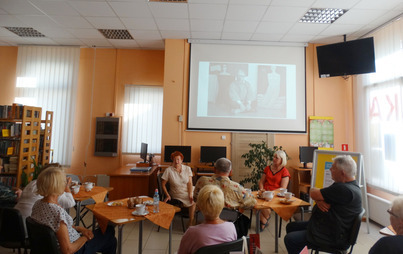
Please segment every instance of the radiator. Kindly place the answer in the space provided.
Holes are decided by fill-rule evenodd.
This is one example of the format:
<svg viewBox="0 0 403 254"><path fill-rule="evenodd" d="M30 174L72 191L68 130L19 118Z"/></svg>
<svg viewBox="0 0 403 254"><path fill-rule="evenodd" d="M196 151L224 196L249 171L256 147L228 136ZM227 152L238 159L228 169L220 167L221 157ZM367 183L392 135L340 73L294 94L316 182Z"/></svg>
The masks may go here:
<svg viewBox="0 0 403 254"><path fill-rule="evenodd" d="M370 219L374 221L383 226L387 226L390 225L390 217L388 213L387 214L387 210L390 206L391 202L389 201L374 195L367 193L368 201Z"/></svg>

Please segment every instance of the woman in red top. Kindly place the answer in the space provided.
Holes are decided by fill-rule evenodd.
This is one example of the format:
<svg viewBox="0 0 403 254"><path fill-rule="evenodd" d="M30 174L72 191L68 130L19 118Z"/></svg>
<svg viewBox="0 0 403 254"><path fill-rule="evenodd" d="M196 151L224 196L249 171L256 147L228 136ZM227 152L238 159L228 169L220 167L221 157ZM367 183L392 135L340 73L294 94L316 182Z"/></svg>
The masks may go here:
<svg viewBox="0 0 403 254"><path fill-rule="evenodd" d="M281 188L287 188L289 181L290 177L290 173L288 171L285 167L287 163L286 152L279 150L274 153L273 158L272 164L266 167L259 182L259 187L260 191L264 192L264 191L268 190L272 191ZM263 231L267 227L270 217L271 209L265 209L261 211L260 215L261 231Z"/></svg>

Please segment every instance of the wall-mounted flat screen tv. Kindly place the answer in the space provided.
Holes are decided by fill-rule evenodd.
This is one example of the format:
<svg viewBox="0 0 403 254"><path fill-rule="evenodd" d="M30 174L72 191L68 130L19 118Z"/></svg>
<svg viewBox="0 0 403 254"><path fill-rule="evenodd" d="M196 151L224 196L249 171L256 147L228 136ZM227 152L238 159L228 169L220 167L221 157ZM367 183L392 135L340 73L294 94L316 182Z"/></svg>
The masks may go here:
<svg viewBox="0 0 403 254"><path fill-rule="evenodd" d="M343 76L375 72L375 61L374 42L373 37L368 38L332 44L316 47L319 73L319 77L322 78L337 76Z"/></svg>
<svg viewBox="0 0 403 254"><path fill-rule="evenodd" d="M200 162L205 163L211 163L214 167L214 163L220 158L226 157L226 147L224 146L201 146L200 153Z"/></svg>
<svg viewBox="0 0 403 254"><path fill-rule="evenodd" d="M167 145L165 146L164 155L164 162L172 162L171 158L171 154L176 151L180 152L182 153L184 157L183 162L188 163L192 162L191 161L191 146L175 146Z"/></svg>

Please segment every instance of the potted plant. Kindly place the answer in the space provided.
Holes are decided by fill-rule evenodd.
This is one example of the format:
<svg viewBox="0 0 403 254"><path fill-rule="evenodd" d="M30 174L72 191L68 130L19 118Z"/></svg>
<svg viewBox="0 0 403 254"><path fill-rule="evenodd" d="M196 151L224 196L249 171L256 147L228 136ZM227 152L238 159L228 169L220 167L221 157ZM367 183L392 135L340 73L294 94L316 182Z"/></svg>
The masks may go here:
<svg viewBox="0 0 403 254"><path fill-rule="evenodd" d="M241 186L247 183L251 183L251 190L259 190L259 182L266 166L268 166L272 161L274 153L279 150L283 150L282 146L278 146L268 147L265 141L262 141L262 143L256 144L249 144L251 150L240 157L245 158L244 165L252 170L247 177L240 181ZM288 160L289 158L286 152L287 158Z"/></svg>
<svg viewBox="0 0 403 254"><path fill-rule="evenodd" d="M34 158L33 156L32 159L34 167L33 176L32 180L38 179L37 178L39 174L42 170L43 169L43 165L42 164L38 164L36 160Z"/></svg>

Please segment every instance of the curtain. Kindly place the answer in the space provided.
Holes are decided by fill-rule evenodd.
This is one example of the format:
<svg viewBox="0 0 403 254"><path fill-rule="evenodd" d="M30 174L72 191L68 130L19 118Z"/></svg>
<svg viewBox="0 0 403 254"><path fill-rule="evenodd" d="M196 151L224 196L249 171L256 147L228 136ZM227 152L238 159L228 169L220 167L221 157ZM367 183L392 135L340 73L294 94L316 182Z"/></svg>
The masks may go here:
<svg viewBox="0 0 403 254"><path fill-rule="evenodd" d="M382 189L394 194L403 194L403 186L400 182L403 177L403 115L402 111L403 99L403 20L398 20L391 23L370 35L374 37L376 62L376 73L357 76L355 90L356 134L357 150L363 153L364 157L364 165L367 183L374 187Z"/></svg>
<svg viewBox="0 0 403 254"><path fill-rule="evenodd" d="M57 162L63 165L71 165L74 120L75 102L78 74L80 51L79 47L60 47L38 46L21 46L18 48L17 69L17 77L15 102L25 105L42 107L42 119L45 119L45 111L54 111L53 120L53 125L51 141L51 149L53 149L53 162Z"/></svg>
<svg viewBox="0 0 403 254"><path fill-rule="evenodd" d="M122 153L140 153L141 147L141 143L148 143L148 153L161 153L162 123L163 95L163 88L156 86L149 86L125 85L124 112L122 138Z"/></svg>

